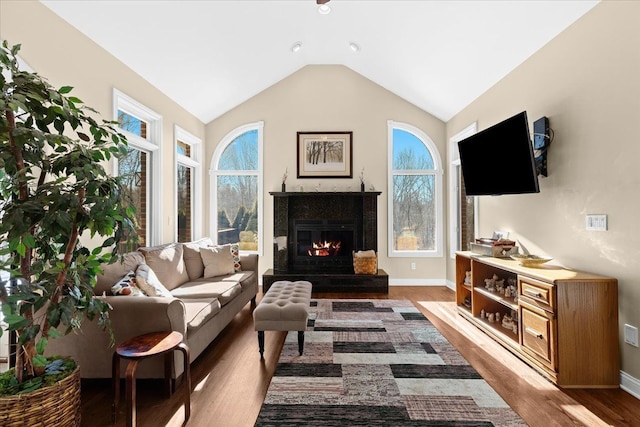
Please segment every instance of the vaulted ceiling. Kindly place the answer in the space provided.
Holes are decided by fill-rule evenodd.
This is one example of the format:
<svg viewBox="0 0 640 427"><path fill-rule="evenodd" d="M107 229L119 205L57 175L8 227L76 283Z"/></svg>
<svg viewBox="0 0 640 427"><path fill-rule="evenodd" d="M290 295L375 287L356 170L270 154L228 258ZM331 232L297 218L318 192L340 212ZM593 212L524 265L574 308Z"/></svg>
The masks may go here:
<svg viewBox="0 0 640 427"><path fill-rule="evenodd" d="M320 14L315 0L240 0L228 1L194 0L173 1L167 0L42 0L44 4L206 124L308 64L342 64L444 121L448 120L599 2L587 0L418 1L333 0L326 4L332 9L328 15Z"/></svg>

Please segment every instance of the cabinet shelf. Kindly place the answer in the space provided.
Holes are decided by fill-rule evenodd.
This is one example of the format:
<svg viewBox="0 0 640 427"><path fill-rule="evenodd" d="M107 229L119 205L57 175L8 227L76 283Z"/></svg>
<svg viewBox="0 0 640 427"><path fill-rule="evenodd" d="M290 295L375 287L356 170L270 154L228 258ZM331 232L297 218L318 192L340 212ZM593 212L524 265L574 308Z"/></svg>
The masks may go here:
<svg viewBox="0 0 640 427"><path fill-rule="evenodd" d="M491 292L483 288L474 287L474 292L478 293L500 303L501 304L513 310L518 310L518 305L516 301L515 303L515 298L506 298L496 293Z"/></svg>
<svg viewBox="0 0 640 427"><path fill-rule="evenodd" d="M500 323L495 322L495 323L488 322L488 321L479 317L475 317L474 319L482 324L487 328L505 338L516 343L519 343L519 339L518 334L512 332L512 331L502 327Z"/></svg>

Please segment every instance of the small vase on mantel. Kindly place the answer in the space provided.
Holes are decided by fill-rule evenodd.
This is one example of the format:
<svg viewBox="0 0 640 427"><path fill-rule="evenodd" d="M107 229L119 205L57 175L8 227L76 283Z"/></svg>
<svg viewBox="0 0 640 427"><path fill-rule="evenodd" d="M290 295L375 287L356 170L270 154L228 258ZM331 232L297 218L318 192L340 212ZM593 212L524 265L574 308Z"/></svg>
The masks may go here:
<svg viewBox="0 0 640 427"><path fill-rule="evenodd" d="M361 192L365 192L365 184L362 180L361 182L360 187Z"/></svg>
<svg viewBox="0 0 640 427"><path fill-rule="evenodd" d="M282 192L286 192L286 184L284 181L281 185L281 190Z"/></svg>

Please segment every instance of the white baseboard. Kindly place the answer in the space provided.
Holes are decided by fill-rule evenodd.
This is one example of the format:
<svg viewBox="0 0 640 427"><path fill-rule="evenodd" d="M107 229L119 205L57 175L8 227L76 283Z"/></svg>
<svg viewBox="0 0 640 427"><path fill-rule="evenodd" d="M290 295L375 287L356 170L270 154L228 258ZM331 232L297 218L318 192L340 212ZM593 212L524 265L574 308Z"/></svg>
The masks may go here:
<svg viewBox="0 0 640 427"><path fill-rule="evenodd" d="M423 286L421 287L430 286L445 286L451 289L455 289L453 283L445 279L397 279L389 278L389 286Z"/></svg>
<svg viewBox="0 0 640 427"><path fill-rule="evenodd" d="M636 398L640 400L640 379L635 378L623 371L621 371L620 374L620 383L621 381L620 388L629 393Z"/></svg>

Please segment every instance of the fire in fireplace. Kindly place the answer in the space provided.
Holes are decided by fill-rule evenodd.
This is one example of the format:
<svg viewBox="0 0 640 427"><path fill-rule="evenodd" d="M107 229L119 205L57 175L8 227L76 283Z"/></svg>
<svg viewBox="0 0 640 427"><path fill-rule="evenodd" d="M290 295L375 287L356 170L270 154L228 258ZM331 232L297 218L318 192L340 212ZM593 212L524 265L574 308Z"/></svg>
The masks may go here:
<svg viewBox="0 0 640 427"><path fill-rule="evenodd" d="M354 248L355 236L355 224L351 221L311 220L297 220L294 226L295 245L296 249L293 254L292 265L294 270L301 271L345 271L352 268L351 253Z"/></svg>
<svg viewBox="0 0 640 427"><path fill-rule="evenodd" d="M321 241L313 244L313 248L308 251L309 256L335 256L339 253L341 245L340 241Z"/></svg>

